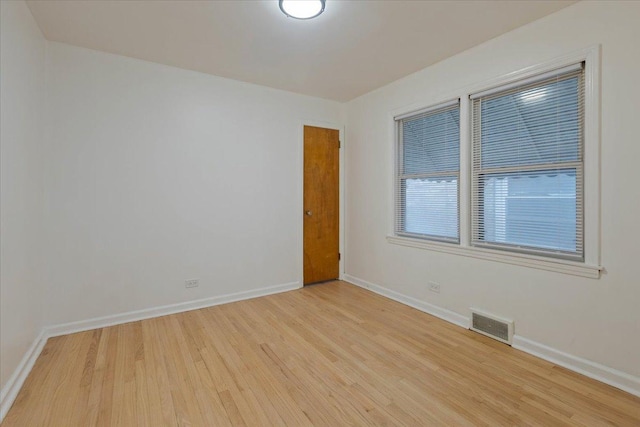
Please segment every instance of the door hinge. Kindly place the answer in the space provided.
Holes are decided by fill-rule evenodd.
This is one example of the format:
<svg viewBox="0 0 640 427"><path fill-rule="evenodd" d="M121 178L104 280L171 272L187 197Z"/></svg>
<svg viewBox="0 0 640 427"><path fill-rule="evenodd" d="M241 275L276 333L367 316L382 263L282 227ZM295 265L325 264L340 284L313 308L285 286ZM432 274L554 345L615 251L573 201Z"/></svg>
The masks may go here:
<svg viewBox="0 0 640 427"><path fill-rule="evenodd" d="M338 260L341 260L341 255L342 254L338 253Z"/></svg>
<svg viewBox="0 0 640 427"><path fill-rule="evenodd" d="M338 144L338 148L341 148L341 142L339 139Z"/></svg>

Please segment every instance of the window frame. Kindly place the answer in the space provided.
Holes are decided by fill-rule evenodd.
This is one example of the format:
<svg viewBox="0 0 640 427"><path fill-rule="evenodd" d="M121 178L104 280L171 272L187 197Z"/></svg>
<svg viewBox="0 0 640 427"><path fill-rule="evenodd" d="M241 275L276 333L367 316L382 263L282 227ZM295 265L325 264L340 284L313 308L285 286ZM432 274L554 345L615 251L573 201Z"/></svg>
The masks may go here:
<svg viewBox="0 0 640 427"><path fill-rule="evenodd" d="M490 100L494 97L502 97L521 88L533 87L537 84L547 84L553 79L567 80L574 77L579 77L578 90L582 92L579 96L584 102L585 90L585 75L584 60L580 62L526 79L498 86L486 92L491 93L475 93L470 95L472 112L470 125L474 134L477 127L480 131L480 139L476 141L472 133L471 140L471 148L473 160L471 173L472 177L471 206L470 212L472 217L471 232L471 246L488 248L510 252L516 252L560 259L565 259L580 262L584 261L584 197L585 193L584 182L584 130L585 122L584 117L580 117L580 142L578 146L578 158L573 161L567 161L555 163L534 163L522 165L484 167L475 161L481 161L483 144L481 124L476 122L481 120L481 116L476 117L475 103ZM574 253L557 249L546 249L542 247L530 246L507 242L500 242L481 239L480 235L484 234L485 222L481 219L486 217L486 213L483 209L480 193L483 189L481 177L530 171L532 172L555 171L561 169L575 169L577 190L576 197L576 236L579 240L579 251ZM583 105L582 113L585 113Z"/></svg>
<svg viewBox="0 0 640 427"><path fill-rule="evenodd" d="M394 166L391 170L389 193L387 241L391 244L445 253L508 264L597 279L604 268L600 264L600 122L601 118L600 103L601 46L595 45L551 60L508 73L486 81L469 85L413 104L389 112L389 140L394 142L390 146L389 154ZM472 179L471 148L471 107L470 95L541 75L584 61L584 119L583 164L584 178L583 213L584 217L583 232L583 261L578 261L471 245L471 185ZM402 236L396 233L396 207L397 149L398 145L396 117L423 109L425 105L437 105L456 98L460 99L460 168L458 189L459 193L459 230L460 242L456 244Z"/></svg>
<svg viewBox="0 0 640 427"><path fill-rule="evenodd" d="M457 203L457 235L454 239L442 236L414 233L400 230L401 226L405 222L401 217L400 206L406 206L406 193L402 193L402 179L407 180L409 175L402 172L401 167L404 161L404 142L402 124L404 120L409 119L429 113L434 113L442 112L457 106L459 117L459 123L461 122L460 99L456 98L444 102L440 102L431 106L399 115L394 117L395 125L395 168L394 203L394 234L398 236L429 241L440 242L446 244L459 244L461 232L460 227L460 203L461 199L460 186L460 162L458 159L458 169L454 172L449 171L415 174L409 174L414 178L425 178L441 176L446 177L455 175L457 179L457 189L456 193ZM404 211L406 214L406 207Z"/></svg>

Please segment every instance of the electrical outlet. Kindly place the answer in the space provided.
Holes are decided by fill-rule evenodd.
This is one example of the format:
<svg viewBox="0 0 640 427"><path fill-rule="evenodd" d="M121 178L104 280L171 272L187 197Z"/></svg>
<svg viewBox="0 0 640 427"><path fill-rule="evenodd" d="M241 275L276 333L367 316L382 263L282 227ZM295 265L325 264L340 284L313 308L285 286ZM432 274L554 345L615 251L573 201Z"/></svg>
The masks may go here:
<svg viewBox="0 0 640 427"><path fill-rule="evenodd" d="M429 291L436 293L440 293L440 285L436 283L432 282L427 283L429 287Z"/></svg>
<svg viewBox="0 0 640 427"><path fill-rule="evenodd" d="M185 288L191 288L198 287L199 285L199 279L191 279L185 281Z"/></svg>

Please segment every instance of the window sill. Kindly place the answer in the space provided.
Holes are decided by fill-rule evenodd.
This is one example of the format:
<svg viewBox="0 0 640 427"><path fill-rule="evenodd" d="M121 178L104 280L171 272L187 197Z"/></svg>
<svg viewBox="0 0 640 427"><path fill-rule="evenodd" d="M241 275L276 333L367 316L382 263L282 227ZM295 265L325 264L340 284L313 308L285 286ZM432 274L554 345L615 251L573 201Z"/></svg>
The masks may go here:
<svg viewBox="0 0 640 427"><path fill-rule="evenodd" d="M603 267L562 260L549 259L537 256L505 252L481 248L460 246L459 245L427 241L418 239L395 236L387 236L387 241L392 244L428 250L486 260L561 273L583 277L598 279Z"/></svg>

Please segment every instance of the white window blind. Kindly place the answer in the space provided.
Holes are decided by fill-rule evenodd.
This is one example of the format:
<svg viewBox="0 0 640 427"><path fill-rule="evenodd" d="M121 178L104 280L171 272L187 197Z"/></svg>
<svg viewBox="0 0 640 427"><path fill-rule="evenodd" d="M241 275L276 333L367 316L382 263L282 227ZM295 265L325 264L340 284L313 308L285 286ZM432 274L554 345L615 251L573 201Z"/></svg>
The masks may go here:
<svg viewBox="0 0 640 427"><path fill-rule="evenodd" d="M459 101L457 100L415 113L396 117L398 132L398 155L396 193L396 234L406 236L453 242L459 242L459 180L460 126Z"/></svg>
<svg viewBox="0 0 640 427"><path fill-rule="evenodd" d="M583 260L583 161L584 73L582 64L566 68L515 84L511 84L471 96L472 102L472 245L571 259Z"/></svg>

